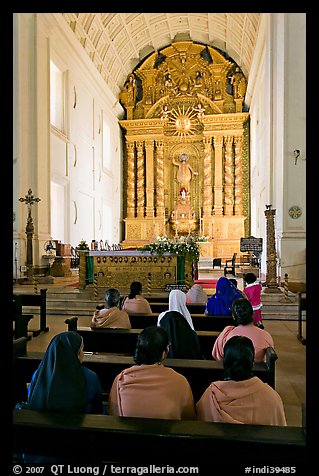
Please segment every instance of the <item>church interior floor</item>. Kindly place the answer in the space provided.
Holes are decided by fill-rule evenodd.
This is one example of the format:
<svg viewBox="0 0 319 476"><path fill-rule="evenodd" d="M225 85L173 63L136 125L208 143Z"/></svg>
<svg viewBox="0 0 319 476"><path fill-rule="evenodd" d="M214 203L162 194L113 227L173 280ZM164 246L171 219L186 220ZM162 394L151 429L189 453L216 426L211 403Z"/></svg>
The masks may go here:
<svg viewBox="0 0 319 476"><path fill-rule="evenodd" d="M268 319L264 321L265 328L272 336L274 340L274 346L279 359L276 362L275 388L283 399L288 426L302 426L302 406L306 401L306 345L304 345L297 339L298 327L298 322L293 320L282 320ZM62 314L47 314L47 324L50 331L31 338L27 345L28 351L45 351L50 340L58 333L67 330L67 326L64 322L67 316ZM90 324L90 316L80 316L79 321L79 326L86 326ZM238 287L242 290L242 281L239 277L238 282ZM220 276L213 276L209 272L209 278L215 278ZM49 288L50 284L45 286Z"/></svg>

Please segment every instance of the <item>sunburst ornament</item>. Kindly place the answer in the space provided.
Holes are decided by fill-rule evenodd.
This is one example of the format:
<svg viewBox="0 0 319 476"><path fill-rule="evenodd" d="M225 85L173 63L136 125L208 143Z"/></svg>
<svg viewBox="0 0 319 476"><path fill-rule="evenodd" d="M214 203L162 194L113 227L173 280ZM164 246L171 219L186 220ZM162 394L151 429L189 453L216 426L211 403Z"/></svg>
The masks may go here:
<svg viewBox="0 0 319 476"><path fill-rule="evenodd" d="M180 141L187 137L195 134L196 128L200 122L200 117L202 117L205 110L199 102L195 107L193 106L188 106L186 109L185 106L178 106L177 109L173 108L174 109L169 110L166 104L163 109L161 119L168 123L166 125L176 128L173 134L179 137Z"/></svg>

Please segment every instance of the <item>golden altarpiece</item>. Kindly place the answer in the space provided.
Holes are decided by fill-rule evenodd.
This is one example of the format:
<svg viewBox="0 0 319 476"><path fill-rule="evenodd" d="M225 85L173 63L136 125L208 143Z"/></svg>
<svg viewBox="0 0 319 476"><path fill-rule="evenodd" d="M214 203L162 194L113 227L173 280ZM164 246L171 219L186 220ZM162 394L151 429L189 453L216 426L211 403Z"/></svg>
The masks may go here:
<svg viewBox="0 0 319 476"><path fill-rule="evenodd" d="M125 238L122 244L123 248L140 247L153 240L159 235L166 235L171 238L195 232L209 237L210 257L230 257L235 252L240 253L240 238L249 235L249 113L242 112L247 80L235 63L226 58L216 49L189 41L174 43L158 52L153 53L130 75L120 94L120 100L126 112L126 120L119 120L125 135L124 184L124 210Z"/></svg>

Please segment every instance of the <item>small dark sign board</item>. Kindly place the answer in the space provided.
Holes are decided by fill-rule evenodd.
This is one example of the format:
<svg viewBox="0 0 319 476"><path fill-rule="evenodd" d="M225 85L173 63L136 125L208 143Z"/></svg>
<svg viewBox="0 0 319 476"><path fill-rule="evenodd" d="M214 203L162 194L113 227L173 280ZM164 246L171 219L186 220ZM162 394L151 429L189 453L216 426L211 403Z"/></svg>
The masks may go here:
<svg viewBox="0 0 319 476"><path fill-rule="evenodd" d="M182 291L185 292L187 291L187 289L186 285L182 284L167 284L165 288L166 291L169 291L177 289Z"/></svg>
<svg viewBox="0 0 319 476"><path fill-rule="evenodd" d="M241 238L240 241L240 251L243 252L251 251L258 252L262 252L263 250L263 240L264 239L251 236L249 237Z"/></svg>

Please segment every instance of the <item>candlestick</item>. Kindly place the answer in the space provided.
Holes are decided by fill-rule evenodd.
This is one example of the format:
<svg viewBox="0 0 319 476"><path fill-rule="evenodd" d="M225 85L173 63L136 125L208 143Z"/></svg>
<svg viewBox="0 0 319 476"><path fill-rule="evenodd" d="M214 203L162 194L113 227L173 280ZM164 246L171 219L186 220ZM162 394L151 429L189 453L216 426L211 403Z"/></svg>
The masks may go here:
<svg viewBox="0 0 319 476"><path fill-rule="evenodd" d="M190 212L189 210L189 214L188 227L188 234L190 234Z"/></svg>

